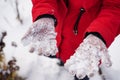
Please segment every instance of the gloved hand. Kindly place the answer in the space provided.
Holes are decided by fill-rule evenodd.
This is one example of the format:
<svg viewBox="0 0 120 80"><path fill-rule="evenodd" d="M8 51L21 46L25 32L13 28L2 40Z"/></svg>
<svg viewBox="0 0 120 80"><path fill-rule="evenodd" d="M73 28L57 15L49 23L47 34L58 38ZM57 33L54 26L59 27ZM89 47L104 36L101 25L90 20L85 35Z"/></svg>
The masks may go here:
<svg viewBox="0 0 120 80"><path fill-rule="evenodd" d="M56 44L56 37L57 33L55 32L54 23L54 19L50 18L42 18L40 19L33 23L33 24L29 29L28 31L22 39L22 43L25 45L30 45L31 47L30 52L35 52L40 55L51 56L49 55L54 55L56 54L58 50Z"/></svg>
<svg viewBox="0 0 120 80"><path fill-rule="evenodd" d="M65 68L73 75L75 76L76 74L77 78L82 79L87 75L88 77L92 77L94 74L94 73L98 72L100 64L100 60L102 65L103 64L107 66L107 67L111 66L110 56L108 55L108 51L104 43L98 38L91 34L87 36L84 40L79 46L76 50L73 56L69 57L71 58L67 60L65 64Z"/></svg>

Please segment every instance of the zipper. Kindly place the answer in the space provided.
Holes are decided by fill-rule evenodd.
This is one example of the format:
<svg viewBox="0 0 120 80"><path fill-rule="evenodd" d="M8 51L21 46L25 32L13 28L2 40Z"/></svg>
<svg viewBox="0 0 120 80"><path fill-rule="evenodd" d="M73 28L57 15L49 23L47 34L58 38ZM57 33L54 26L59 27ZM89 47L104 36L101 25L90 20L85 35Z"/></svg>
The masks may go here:
<svg viewBox="0 0 120 80"><path fill-rule="evenodd" d="M69 2L69 0L64 0L67 8L68 8Z"/></svg>
<svg viewBox="0 0 120 80"><path fill-rule="evenodd" d="M74 30L73 31L76 36L78 33L78 24L81 17L85 11L85 10L86 9L82 8L81 7L80 12L76 21L74 26Z"/></svg>

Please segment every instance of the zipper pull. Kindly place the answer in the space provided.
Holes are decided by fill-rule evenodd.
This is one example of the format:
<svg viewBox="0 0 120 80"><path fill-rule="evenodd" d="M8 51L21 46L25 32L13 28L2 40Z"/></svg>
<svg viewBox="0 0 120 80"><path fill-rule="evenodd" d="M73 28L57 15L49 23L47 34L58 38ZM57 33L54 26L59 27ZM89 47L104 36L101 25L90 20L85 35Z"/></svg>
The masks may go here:
<svg viewBox="0 0 120 80"><path fill-rule="evenodd" d="M74 30L73 31L76 36L78 33L78 24L82 15L85 11L85 10L86 9L82 8L81 7L80 12L76 21L74 26Z"/></svg>

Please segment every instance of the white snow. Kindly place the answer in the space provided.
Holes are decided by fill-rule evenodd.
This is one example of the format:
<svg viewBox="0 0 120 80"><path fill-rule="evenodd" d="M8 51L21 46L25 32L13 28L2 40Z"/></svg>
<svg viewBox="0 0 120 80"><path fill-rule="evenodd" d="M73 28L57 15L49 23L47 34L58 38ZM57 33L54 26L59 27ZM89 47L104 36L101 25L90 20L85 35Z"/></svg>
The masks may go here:
<svg viewBox="0 0 120 80"><path fill-rule="evenodd" d="M58 59L51 59L43 56L39 56L36 54L32 54L28 52L29 46L28 47L24 47L21 43L21 39L22 37L28 29L31 24L32 24L31 11L32 5L31 0L0 0L0 32L3 31L7 31L7 35L4 40L5 44L6 42L6 46L4 49L5 54L6 58L6 61L9 61L13 56L17 59L17 63L20 67L20 71L18 72L20 76L28 78L26 79L29 80L73 80L73 77L62 67L60 67L56 64L60 62L59 61ZM109 50L109 54L111 55L111 59L113 64L112 67L108 68L105 68L103 65L102 68L103 73L107 79L108 80L120 80L120 75L119 77L120 71L120 53L119 55L120 47L120 36L118 36L110 47ZM22 19L22 25L21 22L18 20L17 15L16 6L15 1L18 1L18 6L20 17L21 21ZM97 73L95 76L90 79L91 80L102 80L100 76ZM16 43L18 47L15 47L10 44L13 42L15 42ZM0 36L1 38L1 33Z"/></svg>

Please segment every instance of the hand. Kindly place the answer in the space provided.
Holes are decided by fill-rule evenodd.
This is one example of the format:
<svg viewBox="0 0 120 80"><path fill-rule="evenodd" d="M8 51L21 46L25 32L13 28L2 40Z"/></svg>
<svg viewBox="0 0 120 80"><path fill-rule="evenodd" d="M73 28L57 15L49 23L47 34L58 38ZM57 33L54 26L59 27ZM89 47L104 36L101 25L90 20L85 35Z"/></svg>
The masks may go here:
<svg viewBox="0 0 120 80"><path fill-rule="evenodd" d="M42 18L33 23L32 27L31 28L30 27L28 31L22 39L22 43L25 45L31 45L30 53L31 52L35 52L40 55L51 56L49 55L54 55L56 54L58 50L56 44L56 35L57 35L54 29L55 29L54 26L54 20L51 18Z"/></svg>
<svg viewBox="0 0 120 80"><path fill-rule="evenodd" d="M75 76L76 74L77 78L82 79L87 75L88 77L92 77L94 74L94 73L98 72L100 64L100 60L102 65L103 64L107 66L107 67L111 66L111 62L109 57L107 49L104 43L98 38L90 34L91 35L87 35L89 36L84 39L84 40L79 46L73 56L69 57L71 58L67 60L65 64L65 68L73 75Z"/></svg>

